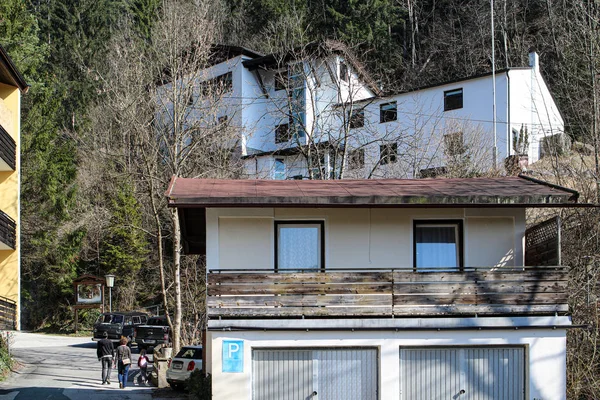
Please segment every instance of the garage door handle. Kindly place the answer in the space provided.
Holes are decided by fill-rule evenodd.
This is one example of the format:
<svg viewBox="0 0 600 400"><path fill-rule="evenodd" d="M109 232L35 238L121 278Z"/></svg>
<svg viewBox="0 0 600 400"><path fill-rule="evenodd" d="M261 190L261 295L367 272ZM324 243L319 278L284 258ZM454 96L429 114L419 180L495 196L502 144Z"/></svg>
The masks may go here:
<svg viewBox="0 0 600 400"><path fill-rule="evenodd" d="M317 394L317 391L313 391L313 393L311 395L312 397L317 396L318 392Z"/></svg>
<svg viewBox="0 0 600 400"><path fill-rule="evenodd" d="M461 395L466 393L464 389L462 389L461 391L460 389L459 395Z"/></svg>

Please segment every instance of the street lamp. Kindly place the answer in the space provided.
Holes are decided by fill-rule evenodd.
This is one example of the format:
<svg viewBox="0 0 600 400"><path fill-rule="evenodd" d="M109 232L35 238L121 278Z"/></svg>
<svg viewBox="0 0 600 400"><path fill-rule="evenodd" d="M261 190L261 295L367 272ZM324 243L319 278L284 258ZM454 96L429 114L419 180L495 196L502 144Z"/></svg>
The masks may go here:
<svg viewBox="0 0 600 400"><path fill-rule="evenodd" d="M109 289L109 312L112 312L112 288L114 285L114 281L115 275L111 274L107 274L106 276L105 274L106 284L106 285Z"/></svg>

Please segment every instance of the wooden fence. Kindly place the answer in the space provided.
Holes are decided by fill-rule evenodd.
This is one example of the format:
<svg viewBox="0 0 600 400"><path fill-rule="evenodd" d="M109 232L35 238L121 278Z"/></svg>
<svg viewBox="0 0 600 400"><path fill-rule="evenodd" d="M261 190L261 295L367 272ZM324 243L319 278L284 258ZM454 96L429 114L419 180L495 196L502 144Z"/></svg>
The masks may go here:
<svg viewBox="0 0 600 400"><path fill-rule="evenodd" d="M280 273L267 270L257 270L213 271L208 274L207 304L209 317L231 317L235 318L321 316L358 317L375 316L506 315L541 315L567 312L567 269L563 267L528 267L524 268L480 268L461 271L440 271L416 272L410 269L379 270L375 271L329 270L325 272L304 271Z"/></svg>
<svg viewBox="0 0 600 400"><path fill-rule="evenodd" d="M12 330L16 329L16 304L13 300L0 296L0 329L5 330Z"/></svg>

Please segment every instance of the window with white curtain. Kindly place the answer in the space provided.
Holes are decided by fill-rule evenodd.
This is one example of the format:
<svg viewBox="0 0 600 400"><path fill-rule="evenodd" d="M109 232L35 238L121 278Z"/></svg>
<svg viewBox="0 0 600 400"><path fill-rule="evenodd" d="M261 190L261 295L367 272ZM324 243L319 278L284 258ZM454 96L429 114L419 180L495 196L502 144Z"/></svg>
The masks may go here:
<svg viewBox="0 0 600 400"><path fill-rule="evenodd" d="M417 270L430 269L444 269L449 270L462 268L462 221L415 221L414 226L414 266Z"/></svg>
<svg viewBox="0 0 600 400"><path fill-rule="evenodd" d="M276 235L276 255L276 270L283 270L312 269L319 269L323 268L323 222L319 221L315 222L294 221L290 222L275 221Z"/></svg>

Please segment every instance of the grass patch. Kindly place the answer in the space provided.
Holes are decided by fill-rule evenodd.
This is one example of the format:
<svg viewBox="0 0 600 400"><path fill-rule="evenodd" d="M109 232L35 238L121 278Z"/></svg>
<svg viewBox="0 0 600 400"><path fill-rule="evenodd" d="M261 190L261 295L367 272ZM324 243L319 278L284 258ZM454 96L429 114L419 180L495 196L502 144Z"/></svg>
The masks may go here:
<svg viewBox="0 0 600 400"><path fill-rule="evenodd" d="M12 369L15 363L14 359L10 356L9 351L8 345L10 338L4 335L0 334L0 381L5 379L8 375Z"/></svg>

